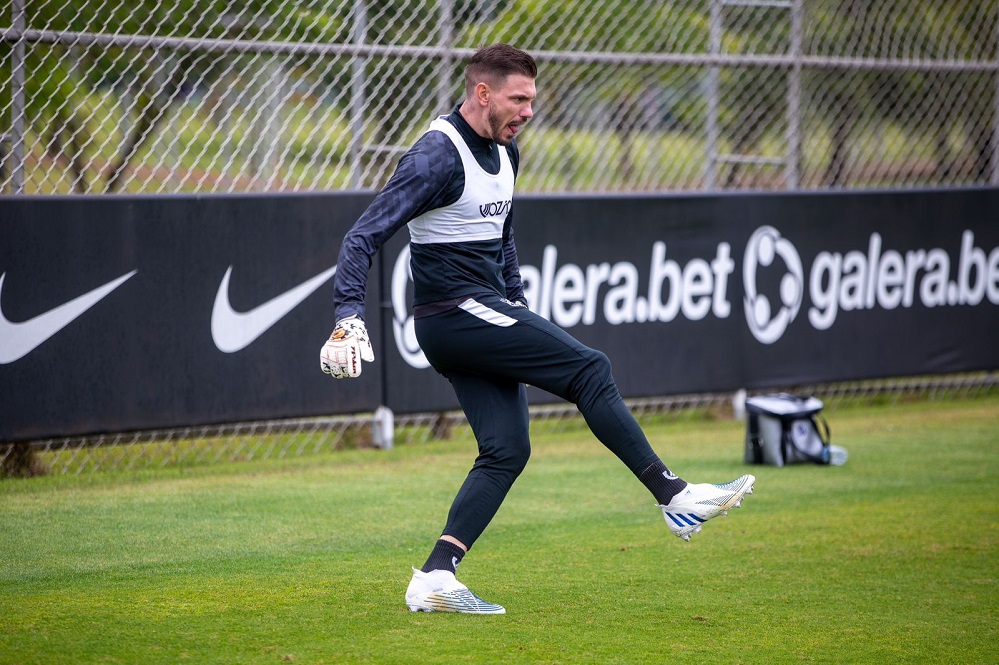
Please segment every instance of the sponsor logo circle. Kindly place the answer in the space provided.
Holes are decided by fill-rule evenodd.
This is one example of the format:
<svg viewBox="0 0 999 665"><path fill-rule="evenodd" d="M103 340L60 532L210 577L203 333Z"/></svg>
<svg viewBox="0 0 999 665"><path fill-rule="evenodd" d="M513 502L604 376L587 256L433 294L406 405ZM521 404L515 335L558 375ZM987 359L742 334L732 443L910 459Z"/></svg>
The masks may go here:
<svg viewBox="0 0 999 665"><path fill-rule="evenodd" d="M393 332L398 351L408 365L418 369L428 368L430 365L418 343L415 332L415 318L409 312L407 305L407 287L412 278L410 262L410 248L408 244L397 257L392 274L391 291L391 298L393 314Z"/></svg>
<svg viewBox="0 0 999 665"><path fill-rule="evenodd" d="M765 344L775 343L782 336L790 322L794 320L801 306L804 286L802 264L797 250L790 241L782 237L777 229L771 226L762 226L755 231L747 244L743 264L743 278L745 294L744 305L747 323L752 334L759 341ZM766 269L776 269L775 260L779 256L787 271L780 279L778 294L779 302L775 312L769 297L758 292L757 277L760 271Z"/></svg>

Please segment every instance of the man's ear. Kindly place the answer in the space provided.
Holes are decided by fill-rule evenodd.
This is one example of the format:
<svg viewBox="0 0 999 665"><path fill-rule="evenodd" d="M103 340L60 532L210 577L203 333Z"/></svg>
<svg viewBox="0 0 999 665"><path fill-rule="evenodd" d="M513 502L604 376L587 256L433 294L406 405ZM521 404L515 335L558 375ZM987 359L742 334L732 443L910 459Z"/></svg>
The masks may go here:
<svg viewBox="0 0 999 665"><path fill-rule="evenodd" d="M490 86L484 82L478 82L475 87L475 98L481 106L488 106L492 93Z"/></svg>

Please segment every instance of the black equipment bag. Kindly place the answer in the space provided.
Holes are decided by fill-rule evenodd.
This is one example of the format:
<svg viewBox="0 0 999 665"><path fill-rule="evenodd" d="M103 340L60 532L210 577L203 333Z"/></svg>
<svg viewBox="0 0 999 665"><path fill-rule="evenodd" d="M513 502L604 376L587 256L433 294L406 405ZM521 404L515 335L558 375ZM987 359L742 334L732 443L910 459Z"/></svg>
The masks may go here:
<svg viewBox="0 0 999 665"><path fill-rule="evenodd" d="M765 464L780 467L793 463L844 464L846 457L846 450L830 444L830 429L825 419L820 413L824 404L816 398L780 393L750 398L746 400L747 424L744 461L748 464Z"/></svg>

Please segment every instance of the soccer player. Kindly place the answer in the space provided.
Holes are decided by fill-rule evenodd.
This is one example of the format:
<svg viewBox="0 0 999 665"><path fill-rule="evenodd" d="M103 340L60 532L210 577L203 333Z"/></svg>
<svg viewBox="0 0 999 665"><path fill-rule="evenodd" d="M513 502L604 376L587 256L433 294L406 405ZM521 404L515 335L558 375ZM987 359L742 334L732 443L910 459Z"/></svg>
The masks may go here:
<svg viewBox="0 0 999 665"><path fill-rule="evenodd" d="M407 224L410 232L416 336L427 359L452 385L476 439L479 454L451 506L444 529L421 570L415 569L404 599L410 610L494 614L506 613L502 606L481 600L455 578L457 567L496 513L530 456L529 417L525 383L539 387L575 404L596 437L630 469L654 497L671 532L687 541L705 521L726 512L751 491L755 478L748 474L726 484L689 484L675 475L658 457L620 396L606 355L583 344L527 307L514 241L512 201L520 157L515 138L532 117L537 66L530 54L503 43L477 49L465 69L465 99L449 115L437 118L400 161L393 176L343 239L335 280L335 329L321 351L321 369L337 378L356 377L374 356L364 321L364 296L372 258L386 240Z"/></svg>

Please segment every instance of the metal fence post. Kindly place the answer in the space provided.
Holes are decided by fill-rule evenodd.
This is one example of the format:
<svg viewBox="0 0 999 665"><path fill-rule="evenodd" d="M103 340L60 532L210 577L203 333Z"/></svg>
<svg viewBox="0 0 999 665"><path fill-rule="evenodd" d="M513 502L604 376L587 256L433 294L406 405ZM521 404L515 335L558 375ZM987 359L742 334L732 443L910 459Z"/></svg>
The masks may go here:
<svg viewBox="0 0 999 665"><path fill-rule="evenodd" d="M10 153L11 165L11 189L13 194L23 194L25 187L25 114L26 110L25 93L25 45L24 34L26 26L25 0L12 0L12 25L17 37L12 49L11 64L12 68L11 77L12 94L11 111L11 149Z"/></svg>
<svg viewBox="0 0 999 665"><path fill-rule="evenodd" d="M443 114L450 110L451 96L451 73L454 27L454 0L439 0L440 16L439 43L442 53L438 71L437 102L438 112Z"/></svg>
<svg viewBox="0 0 999 665"><path fill-rule="evenodd" d="M350 141L351 169L350 181L352 189L360 189L362 184L364 140L364 111L366 104L365 94L367 57L358 52L351 57L351 86L350 119L351 134ZM354 0L354 11L353 41L356 46L363 46L366 40L367 24L367 12L364 0Z"/></svg>
<svg viewBox="0 0 999 665"><path fill-rule="evenodd" d="M708 69L707 83L706 162L704 172L704 189L709 190L715 189L717 176L717 164L718 146L720 133L719 126L719 68L717 64L712 63ZM710 11L710 42L709 46L711 56L716 57L720 55L722 42L722 0L712 0Z"/></svg>
<svg viewBox="0 0 999 665"><path fill-rule="evenodd" d="M264 191L270 188L277 179L279 166L281 124L280 120L281 106L285 93L283 88L284 82L282 62L273 54L266 57L255 80L256 91L251 102L257 106L255 121L257 135L251 154L251 175L258 190Z"/></svg>
<svg viewBox="0 0 999 665"><path fill-rule="evenodd" d="M785 173L786 187L789 191L800 187L801 134L801 116L802 54L802 0L794 0L791 9L791 31L790 54L793 60L788 76L787 133L787 157Z"/></svg>
<svg viewBox="0 0 999 665"><path fill-rule="evenodd" d="M270 94L267 105L268 109L267 135L269 140L268 151L266 162L268 173L266 188L271 188L279 181L281 164L283 119L282 115L285 98L289 91L285 87L286 78L284 59L279 56L272 56L268 62L268 66Z"/></svg>
<svg viewBox="0 0 999 665"><path fill-rule="evenodd" d="M991 145L991 166L990 183L993 185L999 185L999 68L993 71L994 83L993 116L993 133ZM996 27L995 41L996 50L993 56L993 62L999 65L999 20L997 20Z"/></svg>

